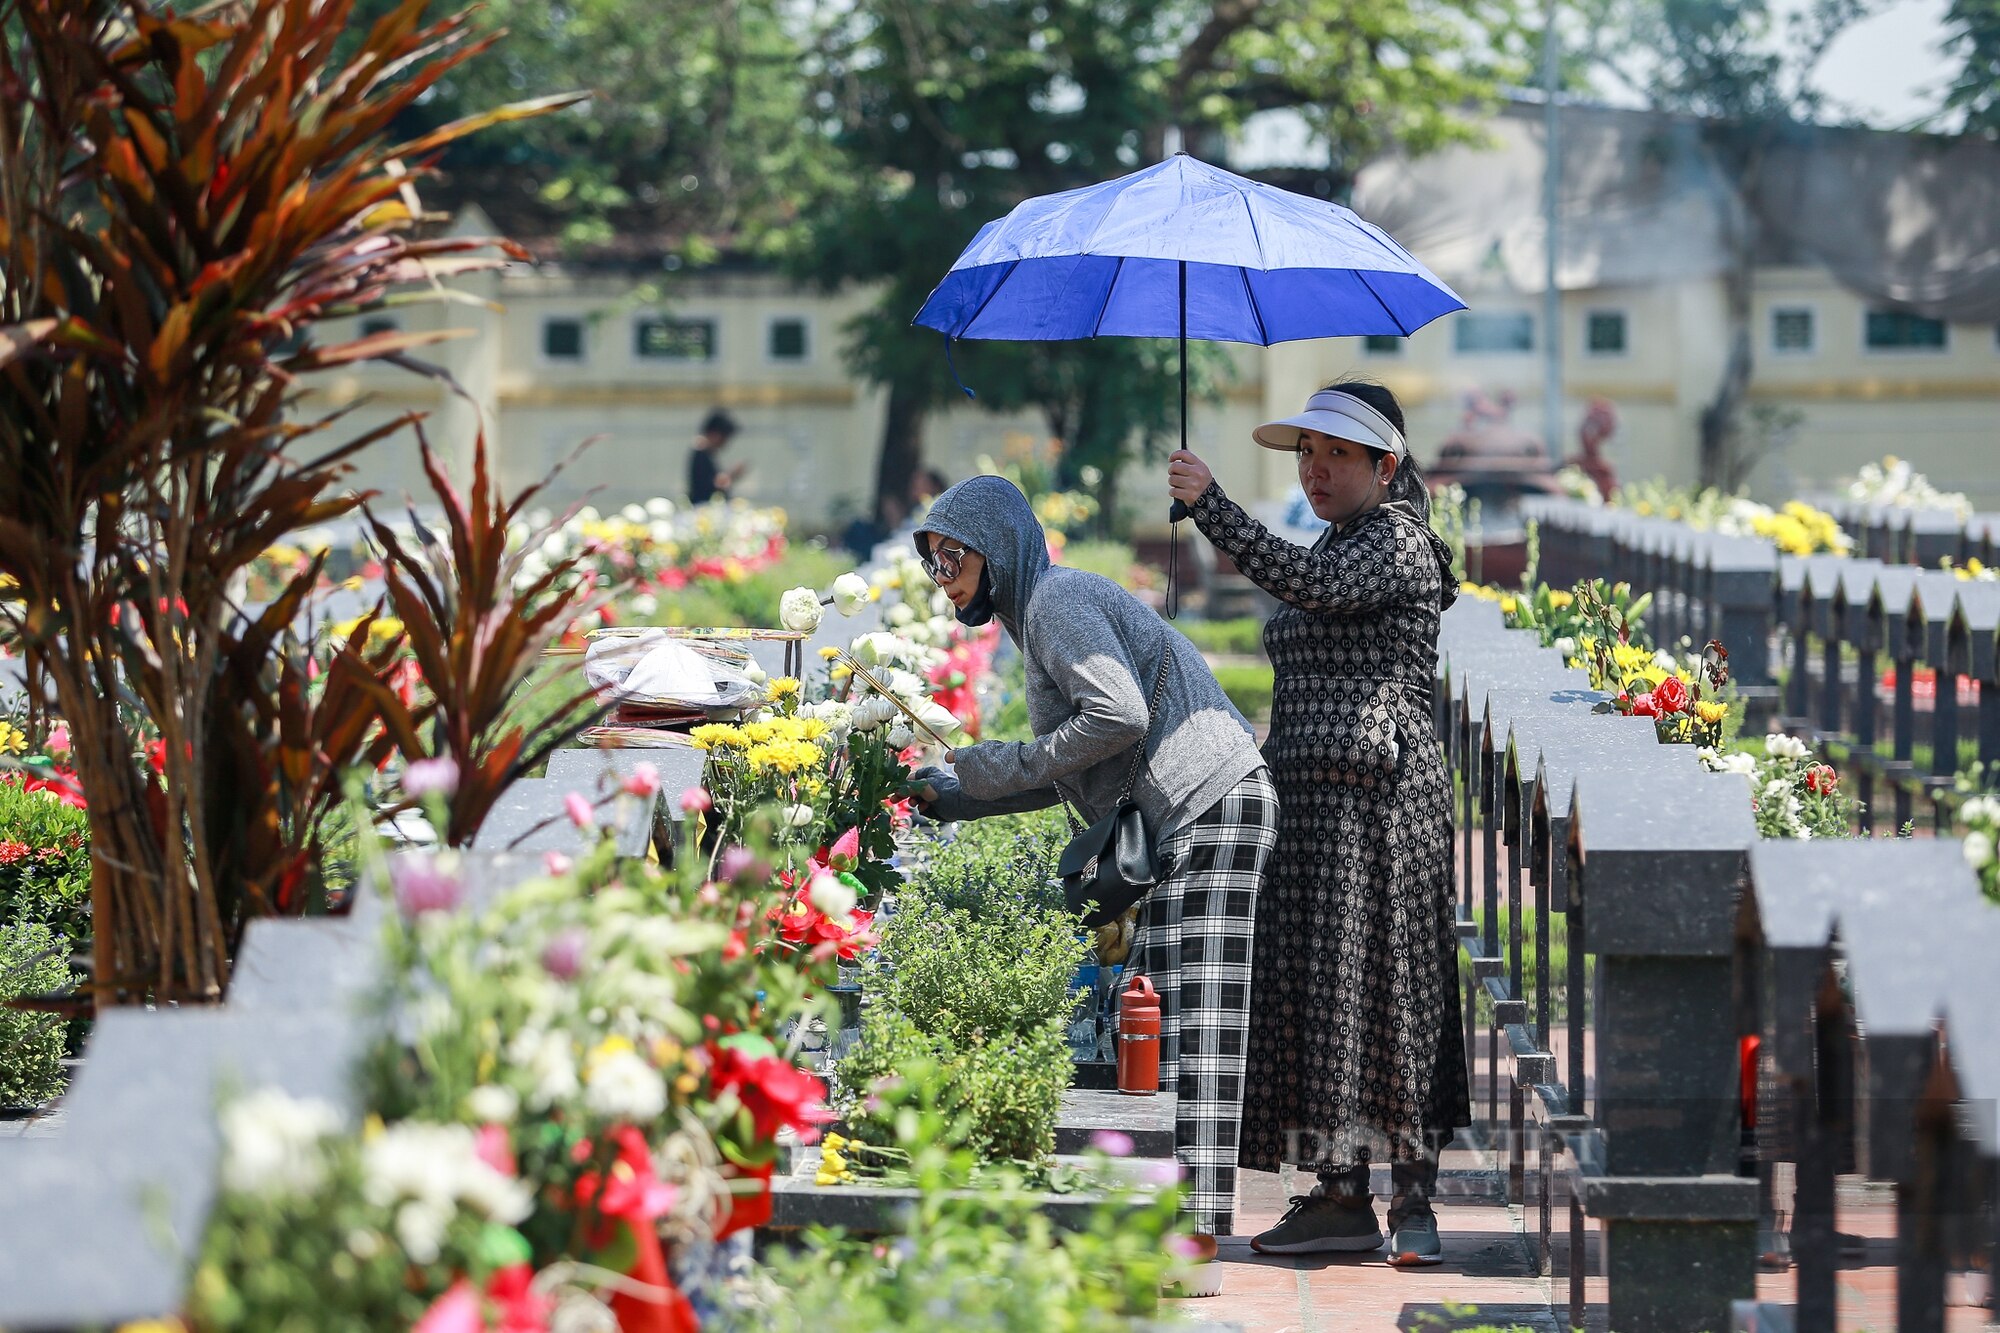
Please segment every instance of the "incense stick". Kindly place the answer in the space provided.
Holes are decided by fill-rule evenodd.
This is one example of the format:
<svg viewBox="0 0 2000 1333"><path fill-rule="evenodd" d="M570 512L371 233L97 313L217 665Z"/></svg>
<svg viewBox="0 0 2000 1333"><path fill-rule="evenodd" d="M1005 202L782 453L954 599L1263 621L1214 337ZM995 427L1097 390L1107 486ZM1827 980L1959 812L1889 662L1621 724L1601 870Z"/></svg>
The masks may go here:
<svg viewBox="0 0 2000 1333"><path fill-rule="evenodd" d="M915 726L941 748L948 751L953 748L950 742L941 737L900 698L892 692L846 651L838 650L835 659L847 667L860 679L888 700Z"/></svg>

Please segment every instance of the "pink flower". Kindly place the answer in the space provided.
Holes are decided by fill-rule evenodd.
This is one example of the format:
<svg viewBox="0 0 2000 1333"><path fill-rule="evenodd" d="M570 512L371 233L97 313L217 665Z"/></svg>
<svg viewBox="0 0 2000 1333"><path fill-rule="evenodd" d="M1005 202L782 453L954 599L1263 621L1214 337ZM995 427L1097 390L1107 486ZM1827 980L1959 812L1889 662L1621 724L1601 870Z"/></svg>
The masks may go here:
<svg viewBox="0 0 2000 1333"><path fill-rule="evenodd" d="M566 795L564 801L565 810L572 821L579 829L587 830L593 828L595 824L593 809L589 800L582 793L572 792Z"/></svg>
<svg viewBox="0 0 2000 1333"><path fill-rule="evenodd" d="M457 876L455 863L429 853L411 852L397 857L391 865L391 880L398 908L406 918L413 918L426 912L454 910L462 900L463 888Z"/></svg>
<svg viewBox="0 0 2000 1333"><path fill-rule="evenodd" d="M460 770L456 761L447 755L436 758L420 760L410 763L404 772L402 786L406 795L420 799L433 795L450 796L455 792L460 776Z"/></svg>
<svg viewBox="0 0 2000 1333"><path fill-rule="evenodd" d="M562 853L555 851L547 851L544 856L544 865L545 873L551 876L560 876L568 874L573 866L572 858Z"/></svg>
<svg viewBox="0 0 2000 1333"><path fill-rule="evenodd" d="M552 975L566 981L574 979L581 971L587 944L587 933L580 927L572 926L558 932L546 945L541 957L542 966Z"/></svg>
<svg viewBox="0 0 2000 1333"><path fill-rule="evenodd" d="M649 763L642 762L635 765L622 784L622 790L628 794L642 798L653 797L659 790L659 776L657 768Z"/></svg>
<svg viewBox="0 0 2000 1333"><path fill-rule="evenodd" d="M71 748L70 736L66 723L57 723L51 730L46 746L49 753L53 755L67 754Z"/></svg>
<svg viewBox="0 0 2000 1333"><path fill-rule="evenodd" d="M460 1278L441 1296L435 1301L412 1329L412 1333L485 1333L485 1323L480 1297L468 1279Z"/></svg>
<svg viewBox="0 0 2000 1333"><path fill-rule="evenodd" d="M516 1161L511 1147L508 1131L502 1125L489 1123L481 1126L477 1132L475 1143L475 1153L480 1160L505 1176L512 1177L517 1173Z"/></svg>
<svg viewBox="0 0 2000 1333"><path fill-rule="evenodd" d="M836 870L846 871L854 869L860 858L859 827L855 826L848 829L832 844L828 854L828 864Z"/></svg>
<svg viewBox="0 0 2000 1333"><path fill-rule="evenodd" d="M1192 1237L1184 1235L1172 1235L1167 1238L1166 1245L1168 1252L1178 1258L1185 1260L1199 1259L1205 1253L1206 1247Z"/></svg>
<svg viewBox="0 0 2000 1333"><path fill-rule="evenodd" d="M1131 1136L1120 1131L1109 1129L1101 1129L1094 1132L1090 1141L1092 1147L1113 1157L1129 1157L1135 1149L1135 1142Z"/></svg>
<svg viewBox="0 0 2000 1333"><path fill-rule="evenodd" d="M681 794L679 800L680 808L687 813L702 813L712 809L713 801L711 794L702 786L696 785L685 789Z"/></svg>

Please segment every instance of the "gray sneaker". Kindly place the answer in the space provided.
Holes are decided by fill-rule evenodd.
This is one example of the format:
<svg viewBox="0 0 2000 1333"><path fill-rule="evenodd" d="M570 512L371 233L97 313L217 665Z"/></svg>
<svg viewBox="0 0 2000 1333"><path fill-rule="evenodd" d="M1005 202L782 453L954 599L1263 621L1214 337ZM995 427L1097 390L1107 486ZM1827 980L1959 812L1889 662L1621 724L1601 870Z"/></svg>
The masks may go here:
<svg viewBox="0 0 2000 1333"><path fill-rule="evenodd" d="M1389 1242L1388 1263L1398 1267L1417 1267L1438 1265L1441 1261L1442 1249L1437 1222L1433 1211L1427 1202L1410 1208L1392 1221L1392 1232Z"/></svg>
<svg viewBox="0 0 2000 1333"><path fill-rule="evenodd" d="M1369 1251L1381 1247L1382 1237L1371 1200L1354 1204L1315 1194L1290 1198L1291 1208L1275 1226L1252 1238L1251 1245L1256 1252L1268 1254L1297 1254Z"/></svg>

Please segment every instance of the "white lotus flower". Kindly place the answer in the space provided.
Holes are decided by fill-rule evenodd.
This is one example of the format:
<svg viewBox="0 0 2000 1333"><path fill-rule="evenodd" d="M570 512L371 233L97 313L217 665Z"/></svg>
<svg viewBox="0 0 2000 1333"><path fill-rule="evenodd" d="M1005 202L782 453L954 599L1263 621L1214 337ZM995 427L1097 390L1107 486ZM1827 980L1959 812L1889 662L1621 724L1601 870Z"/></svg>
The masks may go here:
<svg viewBox="0 0 2000 1333"><path fill-rule="evenodd" d="M809 633L817 629L823 614L818 594L811 588L797 587L786 591L781 597L780 608L780 621L784 628L795 631Z"/></svg>
<svg viewBox="0 0 2000 1333"><path fill-rule="evenodd" d="M856 573L848 572L835 579L830 590L836 610L843 616L852 616L871 599L869 584Z"/></svg>
<svg viewBox="0 0 2000 1333"><path fill-rule="evenodd" d="M933 700L925 699L913 704L913 710L924 724L941 737L948 738L961 729L959 719L947 709Z"/></svg>

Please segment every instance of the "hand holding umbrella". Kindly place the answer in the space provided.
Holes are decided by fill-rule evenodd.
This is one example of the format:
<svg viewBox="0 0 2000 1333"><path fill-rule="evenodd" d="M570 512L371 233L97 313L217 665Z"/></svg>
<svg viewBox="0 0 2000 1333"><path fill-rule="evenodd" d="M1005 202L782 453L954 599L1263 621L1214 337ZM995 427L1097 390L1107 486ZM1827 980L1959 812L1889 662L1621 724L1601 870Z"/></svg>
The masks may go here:
<svg viewBox="0 0 2000 1333"><path fill-rule="evenodd" d="M1211 470L1198 456L1186 449L1180 449L1169 455L1168 487L1177 507L1183 514L1207 489L1214 479Z"/></svg>

